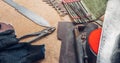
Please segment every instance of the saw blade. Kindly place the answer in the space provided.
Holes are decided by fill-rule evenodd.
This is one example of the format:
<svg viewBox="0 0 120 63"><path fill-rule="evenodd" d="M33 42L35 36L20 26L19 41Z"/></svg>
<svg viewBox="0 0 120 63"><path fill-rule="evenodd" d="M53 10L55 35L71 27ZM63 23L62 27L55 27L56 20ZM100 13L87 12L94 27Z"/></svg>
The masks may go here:
<svg viewBox="0 0 120 63"><path fill-rule="evenodd" d="M41 17L37 15L31 11L24 7L19 5L12 0L2 0L4 1L13 7L19 12L23 15L31 20L37 24L45 27L50 27L50 25L46 20Z"/></svg>
<svg viewBox="0 0 120 63"><path fill-rule="evenodd" d="M116 45L118 41L119 43L118 39L120 32L120 26L119 28L120 22L120 6L119 8L120 4L120 0L108 0L107 9L106 10L105 19L103 24L103 28L101 37L100 42L99 50L97 58L97 63L113 63L113 60L110 58L113 58L114 54L113 56L114 53L114 49L115 50L117 45Z"/></svg>

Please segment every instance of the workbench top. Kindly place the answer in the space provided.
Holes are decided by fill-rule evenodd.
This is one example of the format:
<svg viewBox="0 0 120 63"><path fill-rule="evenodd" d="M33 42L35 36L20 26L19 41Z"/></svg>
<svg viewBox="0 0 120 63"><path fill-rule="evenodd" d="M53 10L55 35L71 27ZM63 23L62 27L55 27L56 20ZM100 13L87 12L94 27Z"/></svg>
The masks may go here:
<svg viewBox="0 0 120 63"><path fill-rule="evenodd" d="M3 0L0 0L0 22L9 23L7 24L12 24L14 27L15 28L17 37L19 37L23 35L39 31L43 29L44 29L44 28L34 23L30 20L25 17L19 13L12 7L7 4L8 3L3 2ZM44 2L41 1L43 0L13 0L16 2L32 11L39 15L45 19L53 26L57 28L58 24L58 22L66 21L70 21L70 18L68 16L62 17L50 6ZM37 62L40 63L59 63L59 59L60 51L61 43L58 39L57 41L57 29L54 33L32 44L35 45L45 44L46 45L45 49L46 47L46 57L43 61ZM26 40L25 40L23 41L28 41Z"/></svg>

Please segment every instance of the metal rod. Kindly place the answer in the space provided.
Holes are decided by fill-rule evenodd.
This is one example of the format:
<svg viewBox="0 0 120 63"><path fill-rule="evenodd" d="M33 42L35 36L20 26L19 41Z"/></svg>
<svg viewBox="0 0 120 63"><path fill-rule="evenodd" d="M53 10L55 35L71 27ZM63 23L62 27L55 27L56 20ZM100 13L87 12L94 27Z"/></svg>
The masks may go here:
<svg viewBox="0 0 120 63"><path fill-rule="evenodd" d="M75 12L73 13L76 14L76 16L80 17L79 18L78 20L80 24L81 22L82 24L81 16L80 16L77 14L76 13L74 10L74 8L73 10L70 6L72 5L73 6L75 5L71 3L68 3L70 9L71 8L71 11Z"/></svg>
<svg viewBox="0 0 120 63"><path fill-rule="evenodd" d="M68 12L69 10L69 15L73 17L71 18L77 20L74 22L79 23L80 20L77 19L80 17L78 17L74 11L70 8L68 4L71 2L70 0L68 1L63 0L63 3L67 5L65 6L67 10ZM77 16L78 18L76 18Z"/></svg>
<svg viewBox="0 0 120 63"><path fill-rule="evenodd" d="M69 3L70 8L72 6L72 9L79 17L82 17L80 18L82 22L84 21L83 16L81 15L82 13L81 11L78 11L76 12L76 10L79 8L79 6L75 4L75 2L73 1L71 3ZM74 8L74 9L73 8ZM78 12L78 13L77 13Z"/></svg>
<svg viewBox="0 0 120 63"><path fill-rule="evenodd" d="M71 5L70 6L72 10L74 10L75 13L80 17L82 18L79 18L83 21L84 21L83 18L80 13L77 9L74 9L76 8Z"/></svg>
<svg viewBox="0 0 120 63"><path fill-rule="evenodd" d="M74 19L75 15L70 9L71 8L69 8L67 3L63 3L63 4L67 10L70 15L77 24L77 19Z"/></svg>

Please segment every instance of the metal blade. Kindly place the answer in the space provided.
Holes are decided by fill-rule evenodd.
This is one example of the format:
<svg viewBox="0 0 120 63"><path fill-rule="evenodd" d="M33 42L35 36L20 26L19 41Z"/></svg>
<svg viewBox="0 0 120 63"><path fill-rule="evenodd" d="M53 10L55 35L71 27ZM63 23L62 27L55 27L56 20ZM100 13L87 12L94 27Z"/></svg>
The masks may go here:
<svg viewBox="0 0 120 63"><path fill-rule="evenodd" d="M97 59L97 63L114 63L112 59L114 55L113 55L115 51L113 50L115 50L117 45L116 46L117 42L120 42L120 41L118 41L119 36L120 32L120 6L119 8L120 4L120 0L108 0L107 9L106 10L105 19L103 25L102 36L101 37L99 51Z"/></svg>
<svg viewBox="0 0 120 63"><path fill-rule="evenodd" d="M2 0L4 1L13 7L19 12L23 15L31 20L37 24L45 27L50 27L50 25L46 20L41 17L37 15L31 11L24 7L19 5L12 0Z"/></svg>

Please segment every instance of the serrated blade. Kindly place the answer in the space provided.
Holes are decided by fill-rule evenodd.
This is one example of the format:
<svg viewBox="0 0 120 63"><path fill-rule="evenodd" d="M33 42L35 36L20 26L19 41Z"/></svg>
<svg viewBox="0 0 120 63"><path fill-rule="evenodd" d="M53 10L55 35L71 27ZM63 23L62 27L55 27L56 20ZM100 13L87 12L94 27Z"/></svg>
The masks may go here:
<svg viewBox="0 0 120 63"><path fill-rule="evenodd" d="M112 55L114 54L114 49L115 51L117 44L116 46L117 42L120 42L118 40L120 32L120 7L117 6L120 6L120 0L108 0L107 9L106 10L105 19L103 24L102 35L101 37L99 50L97 58L97 63L113 63L113 62L112 58L116 56Z"/></svg>
<svg viewBox="0 0 120 63"><path fill-rule="evenodd" d="M34 22L39 25L46 27L50 27L50 25L46 20L41 17L37 15L31 11L24 7L19 5L12 0L2 0L4 1L13 7L20 13Z"/></svg>

